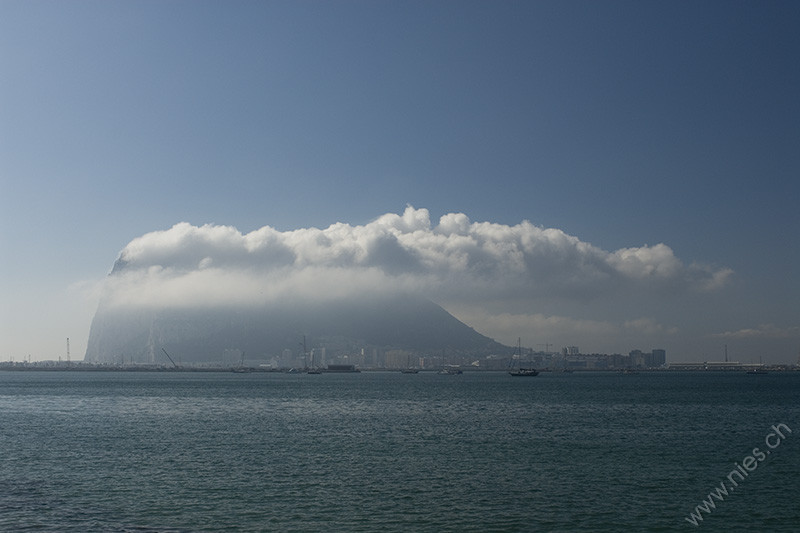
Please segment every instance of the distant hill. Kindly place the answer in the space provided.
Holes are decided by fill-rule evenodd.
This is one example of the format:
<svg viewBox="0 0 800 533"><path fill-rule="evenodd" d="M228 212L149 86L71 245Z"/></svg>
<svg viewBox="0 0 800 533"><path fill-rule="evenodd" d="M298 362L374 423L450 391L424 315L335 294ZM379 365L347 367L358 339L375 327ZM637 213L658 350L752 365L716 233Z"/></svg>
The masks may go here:
<svg viewBox="0 0 800 533"><path fill-rule="evenodd" d="M251 358L265 359L280 355L286 348L297 354L304 335L309 349L325 347L331 357L339 352L352 353L361 348L400 349L423 355L438 355L444 353L476 356L508 352L508 348L479 333L454 317L441 307L426 299L404 296L399 297L338 301L306 307L266 307L195 309L110 309L101 305L93 319L85 360L89 362L166 362L162 348L183 362L222 362L225 353L244 352Z"/></svg>

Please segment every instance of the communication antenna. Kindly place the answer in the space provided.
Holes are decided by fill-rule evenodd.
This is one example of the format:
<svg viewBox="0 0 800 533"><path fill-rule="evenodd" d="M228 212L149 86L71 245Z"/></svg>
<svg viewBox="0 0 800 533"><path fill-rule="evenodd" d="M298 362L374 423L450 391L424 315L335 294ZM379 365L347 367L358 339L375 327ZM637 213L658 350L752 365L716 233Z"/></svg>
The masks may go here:
<svg viewBox="0 0 800 533"><path fill-rule="evenodd" d="M69 339L67 336L66 343L66 360L68 364L70 361L70 348Z"/></svg>

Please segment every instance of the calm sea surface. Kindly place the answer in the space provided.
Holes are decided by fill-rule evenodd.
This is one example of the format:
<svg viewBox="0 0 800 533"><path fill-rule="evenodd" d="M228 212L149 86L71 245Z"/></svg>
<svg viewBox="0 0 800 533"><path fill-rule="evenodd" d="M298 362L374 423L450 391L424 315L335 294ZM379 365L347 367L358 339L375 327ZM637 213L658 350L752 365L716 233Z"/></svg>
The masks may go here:
<svg viewBox="0 0 800 533"><path fill-rule="evenodd" d="M534 378L513 378L504 373L468 373L458 376L366 372L361 374L0 372L0 531L672 531L800 531L800 374L678 373L613 374L609 373L542 374ZM721 482L732 489L693 526L687 519ZM742 475L727 477L739 465Z"/></svg>

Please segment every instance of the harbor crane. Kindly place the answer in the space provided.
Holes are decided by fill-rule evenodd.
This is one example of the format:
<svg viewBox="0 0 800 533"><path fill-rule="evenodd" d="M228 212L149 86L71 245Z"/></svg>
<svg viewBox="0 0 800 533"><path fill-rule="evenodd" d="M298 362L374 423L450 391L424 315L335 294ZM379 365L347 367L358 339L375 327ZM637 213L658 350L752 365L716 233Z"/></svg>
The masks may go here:
<svg viewBox="0 0 800 533"><path fill-rule="evenodd" d="M178 368L178 366L167 352L163 347L162 350L173 365L176 368Z"/></svg>

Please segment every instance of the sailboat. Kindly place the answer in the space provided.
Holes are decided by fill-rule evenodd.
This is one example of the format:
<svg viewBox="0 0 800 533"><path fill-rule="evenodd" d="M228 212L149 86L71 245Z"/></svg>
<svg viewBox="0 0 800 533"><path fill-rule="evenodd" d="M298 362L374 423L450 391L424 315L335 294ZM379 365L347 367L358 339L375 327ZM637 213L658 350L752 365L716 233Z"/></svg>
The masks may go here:
<svg viewBox="0 0 800 533"><path fill-rule="evenodd" d="M232 368L231 371L235 373L248 373L252 372L252 369L244 366L244 359L245 353L243 350L241 353L239 365L240 366Z"/></svg>
<svg viewBox="0 0 800 533"><path fill-rule="evenodd" d="M747 374L760 375L767 374L768 372L763 366L763 362L761 356L759 359L759 366L746 371ZM727 352L727 344L726 346L726 354ZM727 361L727 356L726 359Z"/></svg>
<svg viewBox="0 0 800 533"><path fill-rule="evenodd" d="M316 367L314 359L314 352L312 349L311 356L311 366L306 368L306 374L322 374L322 369L317 367ZM304 334L303 339L303 344L304 356L307 357L308 353L306 346L306 338Z"/></svg>
<svg viewBox="0 0 800 533"><path fill-rule="evenodd" d="M417 374L419 369L411 367L410 362L410 355L408 355L406 368L401 369L401 373L408 374Z"/></svg>
<svg viewBox="0 0 800 533"><path fill-rule="evenodd" d="M441 375L461 375L463 372L459 365L447 364L440 369L437 373ZM444 363L448 360L445 355L445 351L443 348L442 355L442 359Z"/></svg>
<svg viewBox="0 0 800 533"><path fill-rule="evenodd" d="M510 370L509 373L511 376L518 377L532 377L536 376L540 373L532 367L524 368L520 366L519 368ZM521 348L521 338L518 338L518 348L516 354L520 361L521 366L521 359L522 355Z"/></svg>

